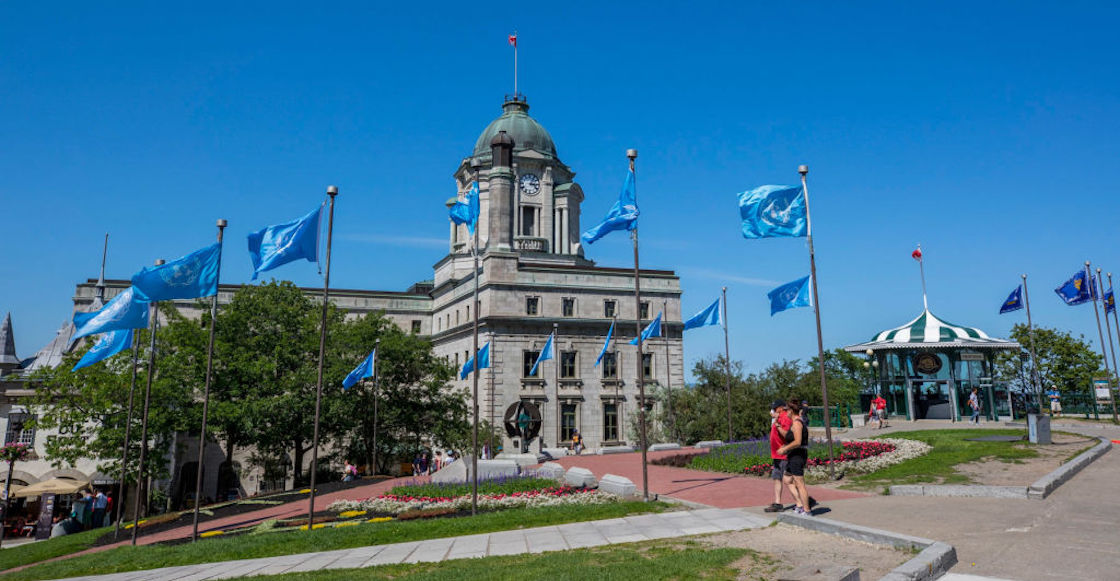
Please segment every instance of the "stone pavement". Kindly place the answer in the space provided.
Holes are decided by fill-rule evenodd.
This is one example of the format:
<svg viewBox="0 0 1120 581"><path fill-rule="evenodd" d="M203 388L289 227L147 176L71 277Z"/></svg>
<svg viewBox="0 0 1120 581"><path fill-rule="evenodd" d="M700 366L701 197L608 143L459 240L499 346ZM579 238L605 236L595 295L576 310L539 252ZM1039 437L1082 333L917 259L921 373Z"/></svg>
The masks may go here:
<svg viewBox="0 0 1120 581"><path fill-rule="evenodd" d="M104 581L190 581L332 569L367 567L386 564L436 562L452 559L548 552L702 534L767 527L774 519L755 515L739 510L717 509L702 509L645 515L458 537L382 545L313 553L173 567L133 572L71 578L73 580Z"/></svg>

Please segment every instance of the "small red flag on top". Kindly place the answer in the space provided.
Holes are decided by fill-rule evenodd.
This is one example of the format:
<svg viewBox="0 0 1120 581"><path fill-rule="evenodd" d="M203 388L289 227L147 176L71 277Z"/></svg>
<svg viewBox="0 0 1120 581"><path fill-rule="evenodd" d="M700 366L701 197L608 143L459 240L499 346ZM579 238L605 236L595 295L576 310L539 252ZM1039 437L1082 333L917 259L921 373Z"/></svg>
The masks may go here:
<svg viewBox="0 0 1120 581"><path fill-rule="evenodd" d="M513 34L508 36L508 40L510 45L516 48L517 44L517 34Z"/></svg>
<svg viewBox="0 0 1120 581"><path fill-rule="evenodd" d="M922 261L922 253L920 247L919 247L912 252L912 258L920 262Z"/></svg>

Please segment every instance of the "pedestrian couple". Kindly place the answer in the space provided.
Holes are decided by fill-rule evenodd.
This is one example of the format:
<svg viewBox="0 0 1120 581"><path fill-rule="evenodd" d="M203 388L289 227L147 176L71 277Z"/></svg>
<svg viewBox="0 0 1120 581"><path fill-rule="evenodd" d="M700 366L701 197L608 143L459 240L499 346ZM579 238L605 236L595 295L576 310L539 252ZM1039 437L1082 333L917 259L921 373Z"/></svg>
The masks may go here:
<svg viewBox="0 0 1120 581"><path fill-rule="evenodd" d="M788 402L776 399L771 406L772 421L769 440L773 466L771 476L774 481L774 502L764 510L768 512L779 512L786 509L781 499L783 485L789 490L795 501L794 513L806 516L812 516L812 508L817 505L817 501L809 495L804 482L804 474L807 466L809 437L807 415L802 413L804 407L795 400Z"/></svg>

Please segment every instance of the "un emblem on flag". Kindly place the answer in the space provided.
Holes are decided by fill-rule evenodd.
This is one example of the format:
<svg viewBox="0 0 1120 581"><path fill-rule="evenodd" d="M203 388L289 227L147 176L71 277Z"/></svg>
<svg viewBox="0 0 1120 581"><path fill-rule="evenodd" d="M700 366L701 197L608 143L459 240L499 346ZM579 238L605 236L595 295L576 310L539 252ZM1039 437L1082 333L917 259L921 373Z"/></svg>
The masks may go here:
<svg viewBox="0 0 1120 581"><path fill-rule="evenodd" d="M784 227L789 225L792 217L792 208L793 202L801 192L794 190L787 190L778 195L774 195L767 199L766 205L760 214L760 217L763 222L773 227Z"/></svg>
<svg viewBox="0 0 1120 581"><path fill-rule="evenodd" d="M196 256L187 261L174 265L170 268L159 270L159 275L166 285L170 287L184 287L192 285L197 282L202 267L201 258Z"/></svg>

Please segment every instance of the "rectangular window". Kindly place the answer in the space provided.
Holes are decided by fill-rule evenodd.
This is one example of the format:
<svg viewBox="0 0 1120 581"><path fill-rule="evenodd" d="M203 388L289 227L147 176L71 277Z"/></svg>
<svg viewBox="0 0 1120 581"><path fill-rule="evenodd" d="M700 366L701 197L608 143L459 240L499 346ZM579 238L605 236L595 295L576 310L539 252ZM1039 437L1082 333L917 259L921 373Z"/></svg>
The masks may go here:
<svg viewBox="0 0 1120 581"><path fill-rule="evenodd" d="M454 359L455 363L454 364L456 369L460 369L460 360L459 355L460 354L456 353L454 355Z"/></svg>
<svg viewBox="0 0 1120 581"><path fill-rule="evenodd" d="M573 351L567 351L565 352L561 352L560 369L560 378L575 378L578 376L576 362L576 358L577 352Z"/></svg>
<svg viewBox="0 0 1120 581"><path fill-rule="evenodd" d="M470 305L467 305L466 308L466 320L470 321L471 320L470 307L471 309Z"/></svg>
<svg viewBox="0 0 1120 581"><path fill-rule="evenodd" d="M455 315L455 321L456 325L460 324L460 311L456 310Z"/></svg>
<svg viewBox="0 0 1120 581"><path fill-rule="evenodd" d="M646 319L650 318L650 306L649 302L643 301L640 304L640 319Z"/></svg>
<svg viewBox="0 0 1120 581"><path fill-rule="evenodd" d="M5 440L5 444L14 444L21 443L30 446L34 445L35 430L29 427L25 428L25 424L35 417L25 413L11 413L8 417L8 422Z"/></svg>
<svg viewBox="0 0 1120 581"><path fill-rule="evenodd" d="M653 361L653 355L650 353L643 353L642 369L643 375L643 379L649 379L653 378L653 369L652 365Z"/></svg>
<svg viewBox="0 0 1120 581"><path fill-rule="evenodd" d="M531 237L536 235L536 208L531 206L522 206L521 219L521 235Z"/></svg>
<svg viewBox="0 0 1120 581"><path fill-rule="evenodd" d="M539 297L526 297L526 315L537 315L539 312Z"/></svg>
<svg viewBox="0 0 1120 581"><path fill-rule="evenodd" d="M577 416L577 405L573 403L563 403L561 406L561 441L571 441L574 433L577 428L576 418Z"/></svg>
<svg viewBox="0 0 1120 581"><path fill-rule="evenodd" d="M573 317L575 314L575 298L569 297L563 297L562 300L562 316L567 317Z"/></svg>
<svg viewBox="0 0 1120 581"><path fill-rule="evenodd" d="M419 334L421 331L421 320L412 320L411 323L412 334Z"/></svg>
<svg viewBox="0 0 1120 581"><path fill-rule="evenodd" d="M613 442L618 440L619 433L618 430L619 426L618 407L618 403L603 403L603 428L604 426L603 437L604 441Z"/></svg>
<svg viewBox="0 0 1120 581"><path fill-rule="evenodd" d="M618 375L617 354L616 352L608 352L603 355L600 365L602 370L602 378L607 379L617 379Z"/></svg>
<svg viewBox="0 0 1120 581"><path fill-rule="evenodd" d="M540 373L540 368L538 367L536 375L529 375L539 355L539 351L523 351L523 372L522 377L528 378L531 377L539 377Z"/></svg>
<svg viewBox="0 0 1120 581"><path fill-rule="evenodd" d="M604 300L604 318L614 318L617 314L617 302L613 300Z"/></svg>

